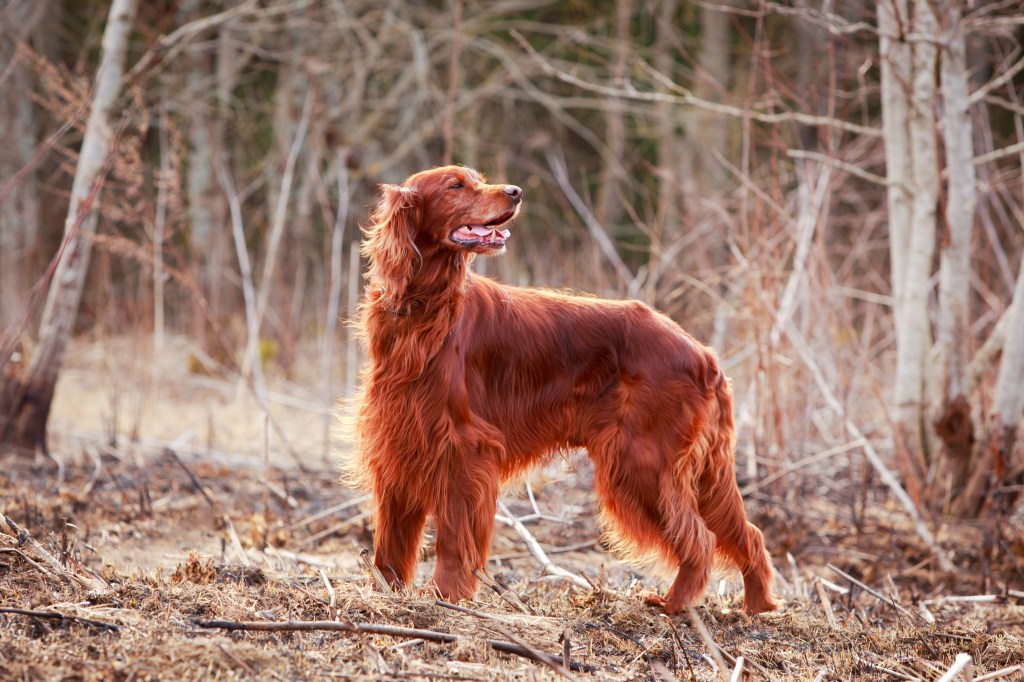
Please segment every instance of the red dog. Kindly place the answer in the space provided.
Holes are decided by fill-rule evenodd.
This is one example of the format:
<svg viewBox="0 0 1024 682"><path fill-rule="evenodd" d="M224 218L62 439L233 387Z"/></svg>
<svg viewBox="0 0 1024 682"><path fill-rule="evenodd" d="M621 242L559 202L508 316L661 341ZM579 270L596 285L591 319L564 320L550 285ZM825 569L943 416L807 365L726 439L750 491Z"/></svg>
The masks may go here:
<svg viewBox="0 0 1024 682"><path fill-rule="evenodd" d="M716 552L743 572L745 612L752 614L776 608L770 589L773 573L760 531L747 521L734 473L734 431L731 390L713 352L696 341L672 321L636 301L612 301L502 285L468 270L473 254L501 254L510 233L505 228L521 208L523 191L514 185L490 185L472 168L450 166L417 173L398 186L388 184L365 232L363 251L369 262L367 295L360 310L360 325L370 356L355 417L356 455L349 472L372 491L376 509L375 564L396 588L411 582L427 515L435 519L437 563L432 580L441 596L453 600L472 597L478 584L473 572L486 564L500 484L561 449L585 447L594 463L596 486L615 541L633 556L654 554L679 570L666 597L647 598L671 614L697 602L705 588Z"/></svg>

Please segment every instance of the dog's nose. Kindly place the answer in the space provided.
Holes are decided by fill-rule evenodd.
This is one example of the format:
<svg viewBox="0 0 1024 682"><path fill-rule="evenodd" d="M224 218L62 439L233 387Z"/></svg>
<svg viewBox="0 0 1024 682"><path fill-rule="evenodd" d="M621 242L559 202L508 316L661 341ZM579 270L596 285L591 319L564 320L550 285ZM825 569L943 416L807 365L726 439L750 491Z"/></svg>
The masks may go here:
<svg viewBox="0 0 1024 682"><path fill-rule="evenodd" d="M520 187L513 185L506 185L503 190L515 203L519 203L522 199L523 191Z"/></svg>

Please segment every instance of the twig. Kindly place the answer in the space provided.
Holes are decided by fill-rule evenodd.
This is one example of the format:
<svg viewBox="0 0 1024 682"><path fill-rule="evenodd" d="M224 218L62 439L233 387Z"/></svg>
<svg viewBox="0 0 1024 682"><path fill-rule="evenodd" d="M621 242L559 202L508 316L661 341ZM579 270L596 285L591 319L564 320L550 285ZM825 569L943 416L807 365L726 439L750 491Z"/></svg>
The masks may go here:
<svg viewBox="0 0 1024 682"><path fill-rule="evenodd" d="M738 656L736 660L736 664L729 679L729 682L740 682L742 679L744 671L744 656Z"/></svg>
<svg viewBox="0 0 1024 682"><path fill-rule="evenodd" d="M359 634L371 634L418 639L443 643L451 643L465 640L466 636L429 630L377 624L359 623L347 621L303 621L269 622L213 620L194 620L194 624L198 627L206 629L222 629L230 631L296 632L319 631L338 631ZM493 650L535 660L535 652L511 642L487 639L483 641ZM577 671L594 672L595 667L576 662L570 662L570 669ZM559 657L542 654L551 660L558 661Z"/></svg>
<svg viewBox="0 0 1024 682"><path fill-rule="evenodd" d="M33 538L27 529L19 527L9 516L3 516L4 520L16 539L19 546L29 545L48 568L67 583L75 583L81 587L99 592L107 592L110 588L109 584L99 576L89 575L81 575L63 566L60 561L49 553L38 541Z"/></svg>
<svg viewBox="0 0 1024 682"><path fill-rule="evenodd" d="M636 279L632 272L622 259L604 228L576 192L569 179L564 159L556 156L550 147L546 151L546 158L549 166L560 188L586 225L604 255L612 265L624 285L631 287Z"/></svg>
<svg viewBox="0 0 1024 682"><path fill-rule="evenodd" d="M207 492L201 482L178 455L175 450L166 446L163 450L164 454L171 457L187 475L195 488L202 496L212 509L216 509L217 505Z"/></svg>
<svg viewBox="0 0 1024 682"><path fill-rule="evenodd" d="M0 613L12 614L40 618L55 619L63 622L76 622L81 624L108 630L115 631L120 630L120 626L115 624L98 621L78 616L64 614L54 611L50 611L32 610L8 607L0 607Z"/></svg>
<svg viewBox="0 0 1024 682"><path fill-rule="evenodd" d="M727 679L727 674L728 668L724 660L717 644L713 640L709 631L695 608L689 606L688 611L691 619L700 636L704 641L718 669L718 674L723 680Z"/></svg>
<svg viewBox="0 0 1024 682"><path fill-rule="evenodd" d="M513 606L518 610L525 614L534 614L535 612L530 606L525 603L517 593L494 580L486 572L481 569L476 569L472 572L477 578L496 593L499 597Z"/></svg>
<svg viewBox="0 0 1024 682"><path fill-rule="evenodd" d="M545 552L536 539L516 517L512 515L505 504L499 500L498 506L504 516L495 516L496 519L512 527L523 539L534 556L540 563L543 572L563 577L584 589L593 590L593 586L589 581L566 570L552 563Z"/></svg>
<svg viewBox="0 0 1024 682"><path fill-rule="evenodd" d="M821 579L815 576L813 582L830 626L833 630L840 630L840 625L835 615L829 598Z"/></svg>
<svg viewBox="0 0 1024 682"><path fill-rule="evenodd" d="M330 527L316 533L304 539L298 543L298 547L304 547L315 543L324 538L339 532L364 520L369 517L369 512L362 512Z"/></svg>
<svg viewBox="0 0 1024 682"><path fill-rule="evenodd" d="M227 513L223 513L221 517L228 531L232 546L238 555L243 566L249 567L252 564L246 554L231 520Z"/></svg>
<svg viewBox="0 0 1024 682"><path fill-rule="evenodd" d="M360 551L360 557L371 576L378 590L388 595L396 595L395 591L379 569L374 564L370 557L370 551L364 548Z"/></svg>
<svg viewBox="0 0 1024 682"><path fill-rule="evenodd" d="M962 674L965 682L973 682L972 666L973 660L971 655L965 653L961 653L956 656L954 663L937 682L952 682L957 676Z"/></svg>
<svg viewBox="0 0 1024 682"><path fill-rule="evenodd" d="M945 551L940 546L927 526L912 499L860 429L846 414L842 404L829 385L815 360L814 355L799 331L790 320L785 329L787 336L798 351L805 365L812 375L823 397L836 414L841 417L849 434L855 439L863 440L864 453L873 468L903 507L913 522L918 535L935 556L941 569L948 572L955 572L956 568Z"/></svg>
<svg viewBox="0 0 1024 682"><path fill-rule="evenodd" d="M539 616L531 614L526 614L519 616L510 616L488 613L441 600L435 600L435 605L465 614L472 615L478 618L506 623L536 622L553 619L543 616Z"/></svg>
<svg viewBox="0 0 1024 682"><path fill-rule="evenodd" d="M332 618L338 618L340 614L337 608L337 595L325 571L321 567L319 574L330 597L328 604L329 613Z"/></svg>
<svg viewBox="0 0 1024 682"><path fill-rule="evenodd" d="M316 521L362 503L368 499L368 495L362 495L358 497L330 507L305 518L293 524L288 528L291 532L302 528Z"/></svg>
<svg viewBox="0 0 1024 682"><path fill-rule="evenodd" d="M983 682L1004 677L1019 672L1024 671L1024 666L1019 664L981 675L974 678L974 682Z"/></svg>
<svg viewBox="0 0 1024 682"><path fill-rule="evenodd" d="M920 682L919 678L908 675L864 660L859 661L866 667L873 670L887 674L902 680L907 680L911 682Z"/></svg>
<svg viewBox="0 0 1024 682"><path fill-rule="evenodd" d="M20 550L16 548L0 548L0 553L11 553L21 557L25 561L46 577L52 579L54 576L42 566L33 560Z"/></svg>
<svg viewBox="0 0 1024 682"><path fill-rule="evenodd" d="M563 661L559 661L555 658L531 646L527 642L510 631L498 625L491 625L490 628L509 639L529 652L532 658L548 666L555 672L567 679L575 682L577 680L566 668L561 665Z"/></svg>
<svg viewBox="0 0 1024 682"><path fill-rule="evenodd" d="M881 601L892 606L902 613L913 619L921 617L907 609L895 601L895 599L883 595L830 563L829 562L826 566L850 582Z"/></svg>

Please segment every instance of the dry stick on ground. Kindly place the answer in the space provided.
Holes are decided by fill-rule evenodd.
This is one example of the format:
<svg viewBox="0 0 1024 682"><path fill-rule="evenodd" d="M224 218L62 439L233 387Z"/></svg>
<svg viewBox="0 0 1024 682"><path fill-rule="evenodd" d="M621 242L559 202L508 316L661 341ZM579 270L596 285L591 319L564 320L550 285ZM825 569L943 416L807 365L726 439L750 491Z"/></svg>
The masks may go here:
<svg viewBox="0 0 1024 682"><path fill-rule="evenodd" d="M10 614L21 615L29 617L52 619L59 620L63 623L68 622L72 622L108 630L115 631L120 630L120 626L116 624L108 623L78 616L64 614L54 611L29 610L25 609L6 607L0 607L0 614Z"/></svg>
<svg viewBox="0 0 1024 682"><path fill-rule="evenodd" d="M718 669L718 674L723 680L727 680L727 673L728 669L719 647L713 640L709 631L695 608L689 606L688 611L691 619L700 636L705 643Z"/></svg>
<svg viewBox="0 0 1024 682"><path fill-rule="evenodd" d="M813 582L830 626L833 630L840 630L840 625L835 615L829 598L821 579L816 576Z"/></svg>
<svg viewBox="0 0 1024 682"><path fill-rule="evenodd" d="M520 521L510 512L505 504L499 500L498 507L504 516L496 515L497 520L510 526L521 536L534 556L541 564L542 571L549 574L565 578L585 589L593 591L594 587L589 581L566 570L552 563L539 543Z"/></svg>
<svg viewBox="0 0 1024 682"><path fill-rule="evenodd" d="M73 583L87 589L102 593L110 591L110 585L104 580L98 576L90 575L81 575L64 567L58 559L53 556L36 540L32 537L28 530L20 527L6 515L2 517L20 546L27 545L32 548L37 555L49 569L67 583Z"/></svg>
<svg viewBox="0 0 1024 682"><path fill-rule="evenodd" d="M294 531L302 528L318 520L362 503L368 500L370 496L364 495L355 498L320 511L297 522L288 527L289 531Z"/></svg>
<svg viewBox="0 0 1024 682"><path fill-rule="evenodd" d="M1012 674L1024 671L1024 666L1019 665L1012 666L988 673L974 678L974 682L984 682L1008 676Z"/></svg>
<svg viewBox="0 0 1024 682"><path fill-rule="evenodd" d="M266 622L215 620L194 620L194 624L198 627L206 629L221 629L233 631L292 632L317 631L338 631L359 634L371 634L424 640L443 643L452 643L471 639L466 636L429 630L368 623L359 623L344 621L304 621ZM508 641L485 639L484 642L493 650L543 662L535 657L536 651ZM576 662L570 662L570 669L587 672L595 672L595 667ZM549 659L558 661L559 657L542 654Z"/></svg>
<svg viewBox="0 0 1024 682"><path fill-rule="evenodd" d="M829 562L826 566L850 582L856 585L869 594L875 597L884 603L892 606L900 612L908 616L912 621L922 617L910 611L895 601L895 599L883 595L830 563Z"/></svg>
<svg viewBox="0 0 1024 682"><path fill-rule="evenodd" d="M535 610L523 601L521 597L514 591L501 584L496 581L482 569L474 569L473 574L485 585L493 591L503 600L507 602L523 613L526 614L535 615Z"/></svg>
<svg viewBox="0 0 1024 682"><path fill-rule="evenodd" d="M741 682L744 672L744 657L742 656L737 657L735 667L730 675L729 682Z"/></svg>
<svg viewBox="0 0 1024 682"><path fill-rule="evenodd" d="M482 619L491 620L504 623L511 623L520 624L555 620L550 617L530 614L506 616L507 615L493 614L473 609L441 600L435 600L435 605L462 613L472 615Z"/></svg>
<svg viewBox="0 0 1024 682"><path fill-rule="evenodd" d="M242 565L248 567L251 563L240 541L232 521L221 505L211 498L198 478L180 458L174 450L169 447L165 447L163 453L171 457L186 473L195 487L201 494L210 507L216 511L220 511L221 518L228 532L231 544L238 555Z"/></svg>
<svg viewBox="0 0 1024 682"><path fill-rule="evenodd" d="M496 624L486 626L505 637L528 651L533 659L545 664L558 674L567 679L576 682L577 678L572 675L567 668L562 668L562 661L531 646L527 642L510 631Z"/></svg>
<svg viewBox="0 0 1024 682"><path fill-rule="evenodd" d="M380 570L376 567L371 559L369 550L363 548L360 553L360 557L371 576L378 590L388 595L394 596L396 593Z"/></svg>
<svg viewBox="0 0 1024 682"><path fill-rule="evenodd" d="M973 682L973 678L972 667L973 659L969 654L961 653L956 656L954 663L937 682L951 682L961 675L968 682Z"/></svg>

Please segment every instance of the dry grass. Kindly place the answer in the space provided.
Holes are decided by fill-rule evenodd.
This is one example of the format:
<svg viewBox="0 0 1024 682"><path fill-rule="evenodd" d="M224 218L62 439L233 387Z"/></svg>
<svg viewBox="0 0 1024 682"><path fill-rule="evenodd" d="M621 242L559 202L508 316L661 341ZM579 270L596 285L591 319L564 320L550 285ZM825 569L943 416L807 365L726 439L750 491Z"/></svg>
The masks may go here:
<svg viewBox="0 0 1024 682"><path fill-rule="evenodd" d="M371 589L358 550L371 544L366 519L358 503L316 518L353 494L337 487L331 468L263 470L250 465L179 459L167 452L101 451L98 461L82 453L64 453L67 468L61 480L54 461L11 454L0 455L0 511L40 542L37 548L6 525L0 540L0 607L55 612L66 617L0 613L0 678L102 680L153 679L562 679L564 674L542 663L492 651L483 640L514 640L546 653L560 655L567 631L573 660L593 669L569 673L576 679L717 679L708 647L687 615L668 618L642 604L639 594L665 587L611 561L599 546L554 555L565 568L582 572L601 588L588 591L538 577L537 567L514 532L499 526L490 573L502 579L534 613L524 614L490 590L481 590L469 613L440 606L423 593L387 597ZM1024 608L1018 598L1004 594L987 603L941 600L958 589L971 588L972 570L959 577L933 574L909 529L884 508L874 510L859 532L841 523L816 523L817 517L842 518L844 513L819 501L789 518L768 500L751 505L774 547L786 605L780 612L748 620L739 610L740 592L729 575L697 610L730 668L741 655L751 679L937 679L963 651L973 656L975 675L1022 662ZM577 474L550 483L539 493L541 508L561 520L536 520L527 525L549 551L597 536L592 496L577 484L588 475L583 466ZM460 635L455 644L354 632L230 632L201 628L198 622L212 619L267 622L322 621L399 626ZM815 575L847 589L852 586L824 563L829 562L861 578L908 612L855 587L846 594L815 586ZM978 567L976 532L957 529L964 551L957 562L971 569ZM794 557L791 565L772 538L780 536ZM1022 578L1011 569L1002 578L1019 587ZM835 614L831 623L819 595L825 594ZM923 601L937 622L928 624L920 613ZM530 511L526 500L512 501L517 514ZM421 583L430 571L429 547L421 571Z"/></svg>
<svg viewBox="0 0 1024 682"><path fill-rule="evenodd" d="M566 673L523 656L495 652L486 641L501 640L560 657L567 632L571 659L585 668L567 674L578 680L716 680L713 654L688 613L669 618L643 605L642 594L667 588L664 582L615 562L603 549L587 461L566 472L559 462L533 477L541 517L522 496L505 500L555 562L597 587L590 591L542 573L516 531L499 523L487 572L524 603L486 587L459 612L420 592L390 597L374 590L359 551L372 545L366 502L336 483L336 471L322 456L321 417L308 397L297 407L274 402L270 407L289 442L274 441L273 452L290 449L300 456L275 455L273 468L262 462L262 419L245 400L231 399L233 385L186 375L187 349L173 347L155 368L145 348L122 340L95 358L99 344L77 348L58 388L51 439L55 460L0 451L0 510L17 529L0 520L0 680L370 679L565 679ZM780 576L783 610L749 620L740 610L741 593L736 574L717 577L697 612L730 676L741 656L746 679L938 679L962 652L972 655L975 676L1024 662L1024 534L1019 517L994 528L946 524L937 535L946 548L954 548L959 574L942 574L898 508L874 485L851 491L845 478L804 469L748 497L748 508L764 532ZM230 631L199 626L209 620L257 622L328 621L337 629L299 632ZM460 636L454 644L354 630L395 626ZM417 584L427 583L433 560L429 535ZM865 584L876 596L839 575L830 564ZM951 596L993 595L989 601L958 601Z"/></svg>

